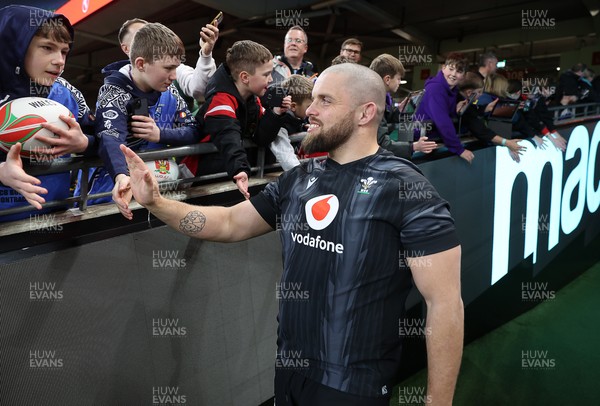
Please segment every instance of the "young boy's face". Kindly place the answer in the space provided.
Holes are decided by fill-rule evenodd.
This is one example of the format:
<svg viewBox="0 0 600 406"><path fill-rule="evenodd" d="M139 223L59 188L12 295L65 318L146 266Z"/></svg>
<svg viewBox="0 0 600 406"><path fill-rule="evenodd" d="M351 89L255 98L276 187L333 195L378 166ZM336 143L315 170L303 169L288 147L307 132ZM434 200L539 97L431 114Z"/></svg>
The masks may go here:
<svg viewBox="0 0 600 406"><path fill-rule="evenodd" d="M391 93L395 93L398 89L400 85L401 81L401 75L398 73L393 76L394 77L386 76L387 80L384 81L386 85L387 91Z"/></svg>
<svg viewBox="0 0 600 406"><path fill-rule="evenodd" d="M46 86L51 86L61 74L64 69L67 55L70 49L68 43L64 42L60 42L39 36L34 36L27 50L24 63L26 72L32 81L39 85Z"/></svg>
<svg viewBox="0 0 600 406"><path fill-rule="evenodd" d="M268 86L272 81L272 75L273 65L271 61L268 61L263 64L257 67L254 74L248 74L248 82L247 86L249 91L256 96L260 96L264 95L266 91Z"/></svg>
<svg viewBox="0 0 600 406"><path fill-rule="evenodd" d="M458 84L463 78L465 74L464 70L458 70L455 65L444 65L442 69L443 75L447 82L450 88L452 88Z"/></svg>
<svg viewBox="0 0 600 406"><path fill-rule="evenodd" d="M175 56L165 56L153 61L144 62L143 67L143 71L141 71L141 76L143 83L141 87L146 92L153 90L163 92L167 90L167 89L176 78L176 69L180 64L181 62L179 58Z"/></svg>
<svg viewBox="0 0 600 406"><path fill-rule="evenodd" d="M312 102L312 99L308 98L304 100L299 104L296 104L295 108L293 110L294 115L299 118L302 119L306 118L306 111Z"/></svg>

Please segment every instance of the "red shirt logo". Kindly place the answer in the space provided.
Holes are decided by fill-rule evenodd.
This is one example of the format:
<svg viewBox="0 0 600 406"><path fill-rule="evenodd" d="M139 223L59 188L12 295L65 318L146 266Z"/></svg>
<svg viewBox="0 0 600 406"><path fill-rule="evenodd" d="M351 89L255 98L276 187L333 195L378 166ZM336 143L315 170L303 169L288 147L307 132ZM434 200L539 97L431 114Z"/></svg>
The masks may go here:
<svg viewBox="0 0 600 406"><path fill-rule="evenodd" d="M331 193L327 195L323 195L310 199L305 206L305 210L307 221L310 227L315 230L322 230L331 224L337 214L339 207L339 201L337 197Z"/></svg>

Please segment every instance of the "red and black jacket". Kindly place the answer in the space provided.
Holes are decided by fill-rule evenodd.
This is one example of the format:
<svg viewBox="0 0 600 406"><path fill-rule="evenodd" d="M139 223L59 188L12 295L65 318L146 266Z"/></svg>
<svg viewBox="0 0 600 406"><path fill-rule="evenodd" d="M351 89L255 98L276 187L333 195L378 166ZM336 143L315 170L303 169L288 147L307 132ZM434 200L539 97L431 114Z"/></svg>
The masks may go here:
<svg viewBox="0 0 600 406"><path fill-rule="evenodd" d="M251 168L246 151L243 146L243 138L249 138L259 146L267 146L275 139L282 124L281 117L271 111L263 108L258 97L254 95L247 100L243 100L236 87L229 70L225 64L221 64L208 82L206 94L206 101L199 110L196 119L203 137L200 142L211 142L216 145L225 164L228 176L232 177L243 171L250 176ZM199 162L203 157L194 156L185 158L184 162L193 173L197 173Z"/></svg>

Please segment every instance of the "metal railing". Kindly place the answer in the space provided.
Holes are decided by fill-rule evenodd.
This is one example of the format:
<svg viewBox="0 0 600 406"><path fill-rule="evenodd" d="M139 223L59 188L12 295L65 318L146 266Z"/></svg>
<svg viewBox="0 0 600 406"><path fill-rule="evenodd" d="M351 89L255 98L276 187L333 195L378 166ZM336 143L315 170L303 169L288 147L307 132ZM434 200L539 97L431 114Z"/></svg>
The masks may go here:
<svg viewBox="0 0 600 406"><path fill-rule="evenodd" d="M568 124L569 122L578 121L582 119L589 119L595 116L600 116L600 103L583 103L581 104L576 104L564 106L553 106L548 108L549 111L553 112L553 117L555 124ZM566 112L571 113L569 114L562 115Z"/></svg>
<svg viewBox="0 0 600 406"><path fill-rule="evenodd" d="M47 202L42 205L44 209L48 208L70 206L77 204L80 211L86 211L88 206L87 202L90 200L113 195L111 192L89 194L89 178L90 170L104 165L100 157L91 157L75 156L67 158L60 158L46 164L39 163L28 166L26 170L29 175L36 176L70 172L75 173L81 171L81 180L80 195L58 200ZM157 149L136 153L145 161L182 157L192 155L205 155L219 152L213 143L199 143L199 144L161 149ZM265 170L276 169L280 165L265 165L265 157L266 151L264 147L258 147L250 141L244 139L244 147L248 149L257 148L257 166L251 168L252 173L256 173L259 178L263 178ZM177 185L218 179L227 177L227 172L218 173L177 180ZM23 206L0 210L0 216L35 211L30 205ZM166 183L175 183L171 181Z"/></svg>
<svg viewBox="0 0 600 406"><path fill-rule="evenodd" d="M66 199L47 202L43 204L43 208L48 208L78 205L78 209L83 212L87 210L88 200L111 196L111 192L107 192L88 195L89 189L89 173L92 168L100 167L104 165L99 157L88 157L76 156L68 158L60 158L47 164L39 164L27 166L27 173L34 176L69 172L73 173L82 172L81 179L80 196L74 196ZM584 120L600 118L600 103L587 103L565 106L553 106L548 109L554 113L554 121L556 125L566 125ZM138 155L145 161L182 157L192 155L204 155L219 152L213 143L200 143L198 144L139 152ZM256 173L259 178L263 178L265 170L281 168L278 164L265 165L266 148L258 147L252 142L245 138L244 147L249 149L257 148L257 165L251 168L252 173ZM190 183L214 180L228 177L226 172L213 174L178 180L176 185L184 185ZM35 211L30 205L0 210L0 216ZM307 133L300 133L289 136L292 142L300 142ZM561 118L561 113L566 109L570 109L573 114L567 118ZM464 134L460 140L467 142L477 140Z"/></svg>

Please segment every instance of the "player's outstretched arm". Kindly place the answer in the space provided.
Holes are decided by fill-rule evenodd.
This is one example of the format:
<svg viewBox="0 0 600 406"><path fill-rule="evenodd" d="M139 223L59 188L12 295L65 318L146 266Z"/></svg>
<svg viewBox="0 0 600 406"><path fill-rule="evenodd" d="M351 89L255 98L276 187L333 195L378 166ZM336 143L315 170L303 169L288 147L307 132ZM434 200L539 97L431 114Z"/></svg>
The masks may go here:
<svg viewBox="0 0 600 406"><path fill-rule="evenodd" d="M121 149L125 155L130 173L130 182L133 195L136 201L145 207L157 217L171 227L189 236L206 240L225 242L232 242L239 241L267 233L273 230L248 200L231 207L208 206L204 207L166 199L160 195L158 184L142 160L130 149L121 144Z"/></svg>
<svg viewBox="0 0 600 406"><path fill-rule="evenodd" d="M418 258L409 258L408 263L411 269L415 283L427 303L427 333L426 337L428 364L428 401L433 405L451 405L462 356L464 328L464 312L460 286L460 269L461 247L457 247L438 253Z"/></svg>

